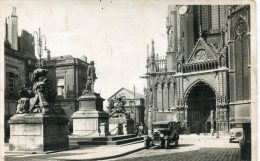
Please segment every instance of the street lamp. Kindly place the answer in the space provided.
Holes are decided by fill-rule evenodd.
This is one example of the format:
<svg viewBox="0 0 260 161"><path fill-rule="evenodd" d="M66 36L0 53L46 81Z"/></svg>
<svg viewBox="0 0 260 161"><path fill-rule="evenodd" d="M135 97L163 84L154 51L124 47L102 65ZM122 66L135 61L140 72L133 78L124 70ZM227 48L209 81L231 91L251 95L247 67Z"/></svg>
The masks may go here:
<svg viewBox="0 0 260 161"><path fill-rule="evenodd" d="M134 120L136 124L136 110L135 97L135 84L133 88L134 90Z"/></svg>
<svg viewBox="0 0 260 161"><path fill-rule="evenodd" d="M42 59L43 51L44 50L47 51L48 49L46 47L46 39L45 35L41 35L41 31L39 27L39 31L38 34L35 30L33 33L33 36L37 35L36 36L37 40L35 42L34 40L34 45L37 46L37 52L39 57L38 64L36 65L38 68L42 68L43 66L43 61ZM44 43L44 49L43 48L42 43L42 39L44 38L45 45Z"/></svg>

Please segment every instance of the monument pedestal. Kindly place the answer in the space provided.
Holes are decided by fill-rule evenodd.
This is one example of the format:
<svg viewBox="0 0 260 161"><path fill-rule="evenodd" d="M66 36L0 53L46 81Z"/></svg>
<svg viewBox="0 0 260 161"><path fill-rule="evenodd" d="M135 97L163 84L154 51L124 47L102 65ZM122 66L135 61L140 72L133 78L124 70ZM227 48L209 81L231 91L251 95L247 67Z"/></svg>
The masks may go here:
<svg viewBox="0 0 260 161"><path fill-rule="evenodd" d="M41 152L62 149L69 148L68 129L68 118L64 115L59 115L55 114L51 115L45 115L38 113L40 114L15 114L10 120L10 134L11 134L9 142L9 151L26 151Z"/></svg>
<svg viewBox="0 0 260 161"><path fill-rule="evenodd" d="M117 118L109 118L109 129L110 127L109 131L111 135L122 135L131 134L135 134L134 125L135 124L133 119L124 117L119 117Z"/></svg>
<svg viewBox="0 0 260 161"><path fill-rule="evenodd" d="M79 111L76 111L71 117L73 120L73 135L83 136L94 137L99 136L100 132L100 124L104 125L105 122L105 133L106 135L108 132L108 122L109 114L103 111L103 103L104 99L100 97L100 95L96 93L87 93L78 98L79 104Z"/></svg>

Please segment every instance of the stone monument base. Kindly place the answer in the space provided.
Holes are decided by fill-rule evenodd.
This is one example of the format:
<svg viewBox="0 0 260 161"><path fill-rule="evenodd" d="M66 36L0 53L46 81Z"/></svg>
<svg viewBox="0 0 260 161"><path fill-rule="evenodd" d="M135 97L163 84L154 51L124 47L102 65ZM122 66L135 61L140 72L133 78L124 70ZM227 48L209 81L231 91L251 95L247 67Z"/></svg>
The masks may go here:
<svg viewBox="0 0 260 161"><path fill-rule="evenodd" d="M120 135L131 134L135 134L134 125L134 120L130 118L126 118L124 115L123 117L113 118L109 118L109 129L110 127L109 131L111 135ZM117 127L122 125L123 130L122 128L122 130L118 130Z"/></svg>
<svg viewBox="0 0 260 161"><path fill-rule="evenodd" d="M32 114L15 114L10 120L10 130L9 151L24 151L41 152L62 149L69 148L68 129L68 118L64 115L54 115Z"/></svg>
<svg viewBox="0 0 260 161"><path fill-rule="evenodd" d="M79 111L76 111L71 117L73 120L73 135L91 137L96 137L101 135L104 136L108 133L108 120L109 114L103 111L103 103L104 99L97 93L87 93L78 98L79 104ZM100 128L101 124L102 125L101 129ZM101 132L100 130L104 130Z"/></svg>
<svg viewBox="0 0 260 161"><path fill-rule="evenodd" d="M105 123L105 133L107 133L108 129L107 130L108 122L108 113L106 113L102 111L78 111L74 113L73 113L72 117L73 121L73 135L83 136L96 137L100 135L100 125Z"/></svg>

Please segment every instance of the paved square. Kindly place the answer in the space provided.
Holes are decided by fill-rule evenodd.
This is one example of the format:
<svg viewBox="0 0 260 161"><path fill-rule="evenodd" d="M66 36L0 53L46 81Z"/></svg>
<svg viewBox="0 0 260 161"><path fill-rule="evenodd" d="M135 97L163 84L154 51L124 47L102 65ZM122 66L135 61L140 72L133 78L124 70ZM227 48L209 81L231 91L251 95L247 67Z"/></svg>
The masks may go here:
<svg viewBox="0 0 260 161"><path fill-rule="evenodd" d="M238 143L229 143L228 136L225 136L218 139L212 138L210 136L206 136L188 135L187 136L183 135L184 136L180 136L179 145L178 147L171 146L171 149L164 149L160 147L157 147L146 150L144 150L119 158L113 160L136 161L240 161L240 149Z"/></svg>
<svg viewBox="0 0 260 161"><path fill-rule="evenodd" d="M150 149L144 150L139 151L128 155L124 155L119 158L110 159L108 160L129 161L241 161L239 143L229 143L228 136L221 136L217 139L210 137L212 136L198 135L181 135L178 148L172 145L170 149L166 149L159 147L154 147ZM128 152L137 148L141 149L144 145L144 143L140 143L136 144L132 144L123 146L98 146L82 147L79 149L65 151L49 154L16 154L6 153L5 161L10 161L16 160L23 161L28 161L26 160L35 161L46 160L50 161L59 160L96 160L107 157L111 158L115 156L119 156L121 154L125 154Z"/></svg>

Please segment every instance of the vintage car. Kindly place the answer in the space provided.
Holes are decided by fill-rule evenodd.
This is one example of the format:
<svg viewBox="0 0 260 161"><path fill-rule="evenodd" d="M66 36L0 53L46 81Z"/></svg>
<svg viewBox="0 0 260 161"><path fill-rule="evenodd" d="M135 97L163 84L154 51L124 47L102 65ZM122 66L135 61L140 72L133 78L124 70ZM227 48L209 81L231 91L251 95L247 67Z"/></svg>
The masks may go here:
<svg viewBox="0 0 260 161"><path fill-rule="evenodd" d="M229 142L232 143L236 142L237 144L243 137L243 130L242 125L244 124L240 123L230 123L230 135Z"/></svg>
<svg viewBox="0 0 260 161"><path fill-rule="evenodd" d="M152 146L156 145L157 146L162 146L167 149L170 147L170 143L175 143L175 146L178 146L179 134L180 124L179 122L171 121L157 121L159 122L154 122L152 126L152 136L149 136L145 137L145 142L144 140L145 148L147 149Z"/></svg>

